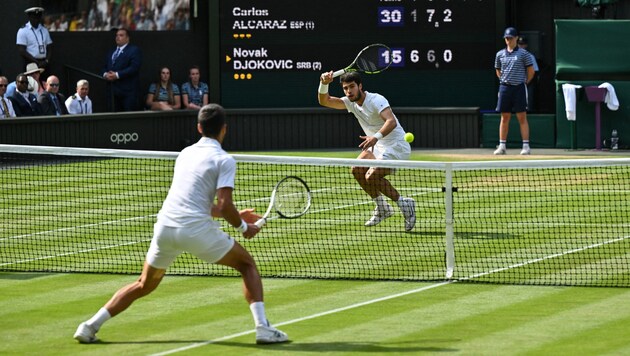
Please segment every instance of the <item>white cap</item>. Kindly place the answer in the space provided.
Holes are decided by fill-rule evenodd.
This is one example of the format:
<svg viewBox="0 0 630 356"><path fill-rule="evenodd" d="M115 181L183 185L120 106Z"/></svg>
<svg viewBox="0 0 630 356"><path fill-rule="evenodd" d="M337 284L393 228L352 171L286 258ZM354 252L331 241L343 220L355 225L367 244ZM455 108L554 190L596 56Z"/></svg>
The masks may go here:
<svg viewBox="0 0 630 356"><path fill-rule="evenodd" d="M43 13L45 11L44 8L40 7L33 7L26 9L24 12L28 14L32 13L39 14Z"/></svg>

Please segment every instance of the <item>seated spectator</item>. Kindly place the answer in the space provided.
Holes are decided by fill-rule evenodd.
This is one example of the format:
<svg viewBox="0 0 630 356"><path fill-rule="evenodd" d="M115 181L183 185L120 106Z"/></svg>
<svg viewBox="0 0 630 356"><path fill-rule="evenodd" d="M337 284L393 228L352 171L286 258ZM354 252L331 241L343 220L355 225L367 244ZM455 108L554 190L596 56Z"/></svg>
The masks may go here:
<svg viewBox="0 0 630 356"><path fill-rule="evenodd" d="M47 78L46 85L46 92L39 96L38 101L41 107L42 115L59 116L69 114L65 106L65 96L59 92L59 80L56 76L52 75Z"/></svg>
<svg viewBox="0 0 630 356"><path fill-rule="evenodd" d="M8 118L16 116L12 103L6 95L7 88L8 84L8 80L5 76L0 76L0 111L1 113L0 118Z"/></svg>
<svg viewBox="0 0 630 356"><path fill-rule="evenodd" d="M38 68L37 63L31 63L26 66L26 70L23 74L27 75L29 83L27 90L32 93L37 97L43 93L44 89L42 85L40 85L40 79L41 73L45 70L42 68ZM7 96L12 96L15 91L16 87L16 83L12 81L9 85L7 89Z"/></svg>
<svg viewBox="0 0 630 356"><path fill-rule="evenodd" d="M169 68L163 67L160 71L160 77L159 81L150 85L147 96L146 105L148 109L158 111L180 109L181 107L181 99L179 87L171 81L171 72Z"/></svg>
<svg viewBox="0 0 630 356"><path fill-rule="evenodd" d="M198 66L192 66L189 71L189 81L183 84L181 88L183 105L184 108L198 110L203 106L208 105L208 86L206 83L200 82L200 71Z"/></svg>
<svg viewBox="0 0 630 356"><path fill-rule="evenodd" d="M16 79L16 91L8 98L11 100L15 113L17 117L36 116L41 115L41 109L36 96L27 90L29 83L27 75L19 74Z"/></svg>
<svg viewBox="0 0 630 356"><path fill-rule="evenodd" d="M92 114L92 102L88 96L89 92L89 83L87 80L83 79L77 82L76 93L68 98L65 102L65 105L69 114L82 115L88 114Z"/></svg>

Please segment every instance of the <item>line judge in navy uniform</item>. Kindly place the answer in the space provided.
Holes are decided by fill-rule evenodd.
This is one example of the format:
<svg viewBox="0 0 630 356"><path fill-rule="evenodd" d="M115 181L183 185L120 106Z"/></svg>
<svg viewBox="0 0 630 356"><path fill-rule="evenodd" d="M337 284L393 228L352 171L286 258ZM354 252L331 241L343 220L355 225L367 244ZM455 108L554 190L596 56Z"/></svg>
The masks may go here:
<svg viewBox="0 0 630 356"><path fill-rule="evenodd" d="M108 85L107 106L109 111L121 112L122 111L135 111L140 109L139 104L140 93L139 72L142 60L142 54L140 48L130 43L130 31L124 28L120 28L116 30L115 40L117 47L108 52L106 59L106 63L102 70L104 79L109 82Z"/></svg>

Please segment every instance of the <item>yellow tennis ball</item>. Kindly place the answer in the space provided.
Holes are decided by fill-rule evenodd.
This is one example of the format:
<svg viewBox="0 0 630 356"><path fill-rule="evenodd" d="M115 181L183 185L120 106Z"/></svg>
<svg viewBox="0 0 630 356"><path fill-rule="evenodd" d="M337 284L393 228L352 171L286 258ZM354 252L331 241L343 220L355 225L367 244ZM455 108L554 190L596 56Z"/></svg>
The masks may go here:
<svg viewBox="0 0 630 356"><path fill-rule="evenodd" d="M409 143L412 143L414 140L414 135L412 133L408 132L404 135L404 137L405 141Z"/></svg>

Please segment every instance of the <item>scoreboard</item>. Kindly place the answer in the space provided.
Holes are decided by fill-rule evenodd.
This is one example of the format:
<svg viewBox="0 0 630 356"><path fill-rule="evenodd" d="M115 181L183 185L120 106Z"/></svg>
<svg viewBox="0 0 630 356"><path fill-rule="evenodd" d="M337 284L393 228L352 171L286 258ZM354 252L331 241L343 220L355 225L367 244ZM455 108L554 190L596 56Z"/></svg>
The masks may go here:
<svg viewBox="0 0 630 356"><path fill-rule="evenodd" d="M465 107L478 106L485 110L496 106L496 78L494 72L494 55L499 48L502 31L497 25L497 0L322 0L314 1L280 0L221 0L219 4L220 74L221 103L226 107L239 108L317 107L317 88L321 72L341 69L348 65L362 48L373 43L382 43L392 48L387 60L391 61L390 69L380 74L363 75L363 89L385 95L393 107ZM337 96L344 95L340 87L332 84L331 94Z"/></svg>

